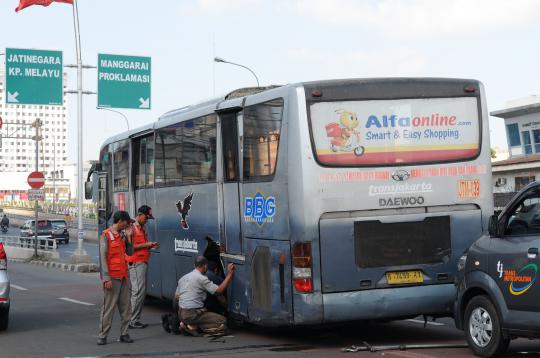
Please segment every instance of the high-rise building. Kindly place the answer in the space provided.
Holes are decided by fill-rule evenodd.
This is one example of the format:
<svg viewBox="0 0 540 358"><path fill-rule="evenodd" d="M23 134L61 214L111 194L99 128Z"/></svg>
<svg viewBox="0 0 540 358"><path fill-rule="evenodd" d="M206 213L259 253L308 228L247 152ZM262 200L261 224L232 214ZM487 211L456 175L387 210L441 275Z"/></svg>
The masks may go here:
<svg viewBox="0 0 540 358"><path fill-rule="evenodd" d="M70 183L63 183L67 178L63 178L63 168L67 165L68 155L68 122L67 99L64 94L64 105L60 106L42 105L6 104L5 72L0 69L0 117L3 123L2 129L0 129L0 173L13 173L22 172L29 173L35 170L35 142L33 138L36 129L30 125L39 118L42 124L41 131L41 140L39 146L39 171L45 173L47 200L69 200L69 193L63 194L59 187L63 184L69 188ZM67 84L65 73L63 86L65 91ZM49 195L49 186L57 196ZM4 182L5 186L10 184Z"/></svg>
<svg viewBox="0 0 540 358"><path fill-rule="evenodd" d="M39 169L48 177L52 176L53 172L67 163L68 137L67 103L64 95L64 106L6 104L5 77L4 72L0 70L0 116L4 122L0 134L2 136L0 150L0 172L29 172L35 170L35 143L32 139L36 130L30 126L38 118L42 121L41 134L44 139L40 142L39 155ZM66 78L64 74L64 90L66 87Z"/></svg>

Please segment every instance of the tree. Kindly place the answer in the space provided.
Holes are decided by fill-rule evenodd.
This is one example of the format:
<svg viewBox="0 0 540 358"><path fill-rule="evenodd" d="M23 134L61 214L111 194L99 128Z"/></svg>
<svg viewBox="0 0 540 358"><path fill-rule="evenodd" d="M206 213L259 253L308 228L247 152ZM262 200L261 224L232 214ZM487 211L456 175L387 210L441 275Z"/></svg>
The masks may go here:
<svg viewBox="0 0 540 358"><path fill-rule="evenodd" d="M493 148L491 148L491 158L494 159L497 157L497 153L495 149Z"/></svg>

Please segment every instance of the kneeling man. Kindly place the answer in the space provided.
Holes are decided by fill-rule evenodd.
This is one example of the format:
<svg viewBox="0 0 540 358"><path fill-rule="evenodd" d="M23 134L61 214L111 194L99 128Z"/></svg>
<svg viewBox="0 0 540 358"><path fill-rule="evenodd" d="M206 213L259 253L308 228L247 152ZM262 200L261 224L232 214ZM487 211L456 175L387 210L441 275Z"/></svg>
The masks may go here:
<svg viewBox="0 0 540 358"><path fill-rule="evenodd" d="M187 326L187 333L196 334L198 329L207 334L223 334L226 330L226 318L220 314L209 312L204 308L204 304L207 294L222 294L226 289L232 278L234 270L234 265L230 262L227 268L227 274L224 280L219 286L211 282L205 274L208 269L208 260L203 256L198 256L195 261L195 269L191 272L185 275L179 280L176 295L179 299L179 313L181 321Z"/></svg>

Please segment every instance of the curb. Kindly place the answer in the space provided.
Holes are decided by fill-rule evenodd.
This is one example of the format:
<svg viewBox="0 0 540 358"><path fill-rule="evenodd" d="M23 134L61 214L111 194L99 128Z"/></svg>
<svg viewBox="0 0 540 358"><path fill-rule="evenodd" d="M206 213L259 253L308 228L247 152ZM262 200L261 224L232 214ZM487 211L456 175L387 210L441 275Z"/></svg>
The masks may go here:
<svg viewBox="0 0 540 358"><path fill-rule="evenodd" d="M33 260L29 261L20 259L8 259L8 262L24 263L41 266L57 269L62 271L66 271L82 273L86 273L99 272L99 268L97 264L70 264L58 262L46 261Z"/></svg>

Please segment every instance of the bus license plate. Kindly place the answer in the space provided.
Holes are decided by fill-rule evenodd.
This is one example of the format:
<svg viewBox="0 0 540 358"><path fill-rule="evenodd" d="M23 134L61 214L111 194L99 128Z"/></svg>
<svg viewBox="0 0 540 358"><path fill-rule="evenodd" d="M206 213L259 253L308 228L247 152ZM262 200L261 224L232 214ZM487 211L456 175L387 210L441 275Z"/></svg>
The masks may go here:
<svg viewBox="0 0 540 358"><path fill-rule="evenodd" d="M423 276L421 271L417 270L413 271L390 272L386 273L386 276L388 284L400 284L419 283L423 283Z"/></svg>

